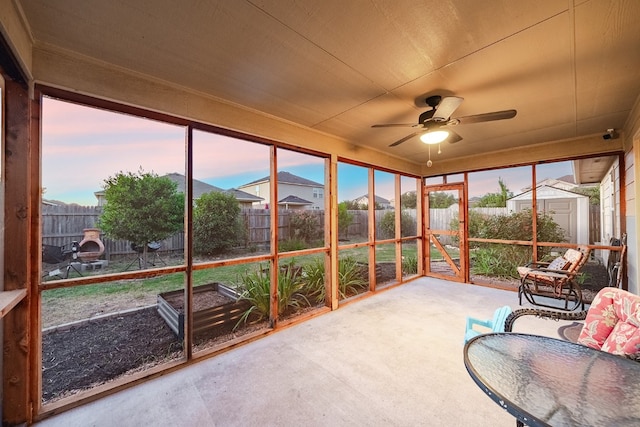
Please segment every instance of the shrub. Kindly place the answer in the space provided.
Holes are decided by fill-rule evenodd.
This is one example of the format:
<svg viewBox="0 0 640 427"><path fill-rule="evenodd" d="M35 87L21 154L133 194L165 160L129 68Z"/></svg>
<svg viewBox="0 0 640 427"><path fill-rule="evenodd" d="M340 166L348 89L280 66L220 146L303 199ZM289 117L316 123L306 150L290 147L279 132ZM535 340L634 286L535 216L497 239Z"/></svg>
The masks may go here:
<svg viewBox="0 0 640 427"><path fill-rule="evenodd" d="M408 257L403 257L402 262L402 271L403 273L408 275L417 274L418 270L418 261L417 256L406 256Z"/></svg>
<svg viewBox="0 0 640 427"><path fill-rule="evenodd" d="M268 318L270 314L270 268L261 266L256 269L245 273L241 278L241 282L238 287L241 293L239 299L249 301L251 307L244 313L236 326L242 322L246 321L251 313L257 314L261 319ZM296 309L310 304L302 292L305 285L298 269L292 263L284 265L280 270L278 277L278 314L282 314L288 309L292 308Z"/></svg>
<svg viewBox="0 0 640 427"><path fill-rule="evenodd" d="M305 293L317 303L323 303L326 298L325 275L325 264L323 259L315 259L314 261L303 266L302 276L305 283Z"/></svg>
<svg viewBox="0 0 640 427"><path fill-rule="evenodd" d="M204 193L196 202L193 213L194 252L199 255L209 255L221 253L239 244L244 236L244 226L241 220L239 204L233 195L219 192Z"/></svg>
<svg viewBox="0 0 640 427"><path fill-rule="evenodd" d="M367 288L368 282L366 279L367 271L366 266L358 262L350 255L339 260L338 271L338 279L339 297L343 299L349 296L360 293ZM302 275L303 279L306 283L305 288L308 295L313 298L318 303L324 302L326 296L324 260L318 259L313 262L304 266Z"/></svg>
<svg viewBox="0 0 640 427"><path fill-rule="evenodd" d="M478 242L471 242L470 245L472 262L471 267L471 273L500 277L518 277L516 268L531 260L531 248L516 245L502 244L490 244ZM507 215L483 215L474 210L469 210L469 236L476 238L532 241L532 211L529 209ZM537 240L547 242L565 242L564 231L553 219L550 215L544 213L536 215L537 227ZM547 247L538 247L538 259L544 259L553 248ZM453 229L457 229L458 222L456 220L451 223Z"/></svg>
<svg viewBox="0 0 640 427"><path fill-rule="evenodd" d="M530 247L526 247L503 244L482 244L470 252L471 264L471 273L481 275L496 277L509 277L518 278L517 267L524 265L531 259L531 251Z"/></svg>
<svg viewBox="0 0 640 427"><path fill-rule="evenodd" d="M340 202L338 205L338 224L339 234L340 238L348 239L348 228L352 223L354 219L354 215L348 211L348 207L346 202Z"/></svg>
<svg viewBox="0 0 640 427"><path fill-rule="evenodd" d="M298 239L291 239L283 241L278 243L278 252L288 252L293 251L302 250L307 248L307 244L303 241Z"/></svg>
<svg viewBox="0 0 640 427"><path fill-rule="evenodd" d="M349 296L360 293L367 287L368 283L366 279L366 270L364 266L358 262L350 255L339 260L338 273L338 283L340 298L344 299Z"/></svg>
<svg viewBox="0 0 640 427"><path fill-rule="evenodd" d="M383 216L380 222L380 227L382 236L381 237L385 239L395 238L395 211L388 211ZM401 235L404 237L414 234L413 232L416 228L414 219L405 211L401 211Z"/></svg>
<svg viewBox="0 0 640 427"><path fill-rule="evenodd" d="M322 224L320 224L320 216L311 211L306 211L294 211L290 217L291 239L300 240L309 243L320 238L324 232L324 228Z"/></svg>

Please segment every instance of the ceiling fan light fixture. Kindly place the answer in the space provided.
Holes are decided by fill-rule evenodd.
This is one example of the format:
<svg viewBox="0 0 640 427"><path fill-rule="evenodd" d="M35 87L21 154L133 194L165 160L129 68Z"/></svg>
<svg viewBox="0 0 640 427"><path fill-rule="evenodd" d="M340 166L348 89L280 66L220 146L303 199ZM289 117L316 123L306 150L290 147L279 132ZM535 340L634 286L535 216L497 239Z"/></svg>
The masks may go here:
<svg viewBox="0 0 640 427"><path fill-rule="evenodd" d="M449 137L449 132L445 130L434 131L425 133L420 136L421 141L426 144L438 144L442 142Z"/></svg>

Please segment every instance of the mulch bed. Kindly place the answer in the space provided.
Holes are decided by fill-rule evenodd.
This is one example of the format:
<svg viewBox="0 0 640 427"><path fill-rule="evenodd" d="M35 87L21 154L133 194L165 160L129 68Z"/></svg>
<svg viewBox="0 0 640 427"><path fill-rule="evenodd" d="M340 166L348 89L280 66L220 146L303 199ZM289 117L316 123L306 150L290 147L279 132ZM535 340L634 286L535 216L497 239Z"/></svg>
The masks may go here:
<svg viewBox="0 0 640 427"><path fill-rule="evenodd" d="M108 381L143 366L151 365L182 355L182 345L157 312L154 307L120 315L91 321L67 328L44 332L42 338L42 373L43 401L47 402Z"/></svg>

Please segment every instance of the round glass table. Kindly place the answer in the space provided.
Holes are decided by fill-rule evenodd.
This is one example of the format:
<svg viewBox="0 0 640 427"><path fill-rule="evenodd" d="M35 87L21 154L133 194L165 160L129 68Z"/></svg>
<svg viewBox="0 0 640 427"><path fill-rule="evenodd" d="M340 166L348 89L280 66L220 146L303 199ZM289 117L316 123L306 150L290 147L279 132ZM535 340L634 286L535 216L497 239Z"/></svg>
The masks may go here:
<svg viewBox="0 0 640 427"><path fill-rule="evenodd" d="M581 345L553 338L515 333L493 333L478 336L469 341L464 348L464 361L467 371L479 387L493 400L517 419L518 425L537 426L640 426L640 363Z"/></svg>

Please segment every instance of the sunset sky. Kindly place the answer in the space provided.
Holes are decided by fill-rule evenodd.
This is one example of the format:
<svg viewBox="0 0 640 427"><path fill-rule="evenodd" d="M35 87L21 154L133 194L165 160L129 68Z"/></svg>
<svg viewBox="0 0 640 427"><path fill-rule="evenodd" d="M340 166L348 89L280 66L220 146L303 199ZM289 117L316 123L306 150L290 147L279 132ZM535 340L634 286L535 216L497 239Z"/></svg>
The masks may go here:
<svg viewBox="0 0 640 427"><path fill-rule="evenodd" d="M42 139L42 182L45 199L88 205L96 205L94 192L102 189L105 179L119 172L136 172L140 169L162 175L175 172L185 174L185 128L164 123L78 105L49 98L43 100ZM194 178L225 189L236 187L269 175L269 150L267 146L196 130L194 134ZM478 173L470 192L470 196L499 191L498 177L502 178L514 194L518 194L520 189L530 185L529 167ZM286 150L278 150L278 169L321 183L324 182L324 159ZM338 201L354 199L367 193L367 169L340 163L338 169ZM376 172L376 194L388 199L394 198L393 174ZM555 178L572 173L569 161L561 164L540 166L537 174L539 180L549 177ZM416 189L411 180L402 179L402 192Z"/></svg>

